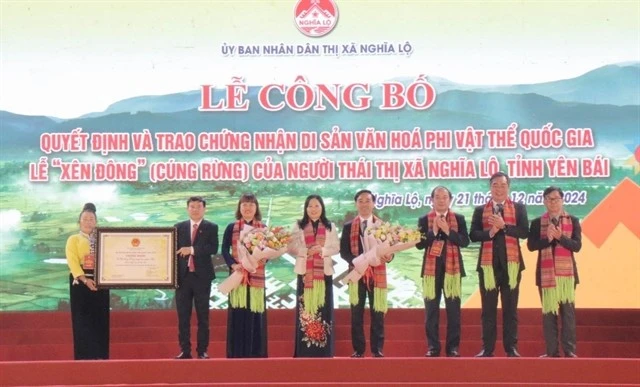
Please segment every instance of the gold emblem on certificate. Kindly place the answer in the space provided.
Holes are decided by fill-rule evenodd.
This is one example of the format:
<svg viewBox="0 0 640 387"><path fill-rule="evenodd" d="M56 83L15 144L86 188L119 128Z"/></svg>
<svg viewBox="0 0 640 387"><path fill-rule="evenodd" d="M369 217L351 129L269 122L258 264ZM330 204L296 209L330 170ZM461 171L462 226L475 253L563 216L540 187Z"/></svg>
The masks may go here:
<svg viewBox="0 0 640 387"><path fill-rule="evenodd" d="M175 288L177 284L177 261L175 256L176 244L176 228L106 228L98 227L97 232L96 278L97 286L107 288Z"/></svg>

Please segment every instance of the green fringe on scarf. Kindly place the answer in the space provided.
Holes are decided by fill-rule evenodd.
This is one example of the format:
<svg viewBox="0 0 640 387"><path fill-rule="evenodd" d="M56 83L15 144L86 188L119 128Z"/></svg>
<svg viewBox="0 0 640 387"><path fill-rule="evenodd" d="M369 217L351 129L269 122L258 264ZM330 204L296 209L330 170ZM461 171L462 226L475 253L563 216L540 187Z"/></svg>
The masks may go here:
<svg viewBox="0 0 640 387"><path fill-rule="evenodd" d="M575 279L573 276L569 277L562 276L564 277L556 277L556 288L558 291L558 299L560 303L575 303Z"/></svg>
<svg viewBox="0 0 640 387"><path fill-rule="evenodd" d="M313 288L304 288L304 293L303 298L305 310L307 313L314 314L318 311L318 309L325 305L325 284L324 280L313 280Z"/></svg>
<svg viewBox="0 0 640 387"><path fill-rule="evenodd" d="M349 298L350 304L354 306L358 304L358 283L351 282L348 284Z"/></svg>
<svg viewBox="0 0 640 387"><path fill-rule="evenodd" d="M496 289L495 277L494 272L492 265L482 265L481 267L483 271L484 284L485 290L490 291Z"/></svg>
<svg viewBox="0 0 640 387"><path fill-rule="evenodd" d="M255 313L263 313L265 309L265 304L264 300L265 294L265 289L263 288L250 287L250 310Z"/></svg>
<svg viewBox="0 0 640 387"><path fill-rule="evenodd" d="M445 298L453 299L454 298L461 298L461 275L460 273L452 275L452 274L445 273L444 284L444 292Z"/></svg>
<svg viewBox="0 0 640 387"><path fill-rule="evenodd" d="M242 284L231 291L229 295L230 303L233 308L247 308L247 285L242 285Z"/></svg>
<svg viewBox="0 0 640 387"><path fill-rule="evenodd" d="M553 313L557 315L560 303L575 303L575 290L574 292L575 281L574 277L566 277L556 277L556 287L552 288L542 288L542 310L543 314Z"/></svg>
<svg viewBox="0 0 640 387"><path fill-rule="evenodd" d="M386 313L388 308L387 297L387 289L383 289L377 288L374 287L374 311L379 312Z"/></svg>
<svg viewBox="0 0 640 387"><path fill-rule="evenodd" d="M482 265L484 276L485 290L491 290L496 289L495 277L492 265ZM518 283L519 263L514 262L510 262L507 264L508 268L508 274L509 286L511 289L515 289Z"/></svg>
<svg viewBox="0 0 640 387"><path fill-rule="evenodd" d="M444 284L444 293L445 297L450 299L455 298L461 298L461 275L459 274L452 275L452 274L445 273ZM435 299L435 276L423 276L423 298L430 300Z"/></svg>
<svg viewBox="0 0 640 387"><path fill-rule="evenodd" d="M510 289L514 289L517 287L518 281L518 277L520 265L519 262L508 262L507 267L508 265L508 273L509 285Z"/></svg>
<svg viewBox="0 0 640 387"><path fill-rule="evenodd" d="M249 290L250 299L250 303L249 307L252 312L259 313L263 313L265 309L264 296L265 298L265 290L262 288L249 287L248 285L241 285L230 292L229 298L231 306L234 308L247 308L247 290Z"/></svg>
<svg viewBox="0 0 640 387"><path fill-rule="evenodd" d="M373 307L374 311L379 312L386 313L388 309L387 298L388 289L374 288L374 305ZM349 298L350 304L354 306L358 304L359 300L358 293L358 283L354 283L350 282L348 286L349 286Z"/></svg>
<svg viewBox="0 0 640 387"><path fill-rule="evenodd" d="M426 274L423 278L423 298L428 299L426 300L431 300L435 299L435 276L427 275Z"/></svg>

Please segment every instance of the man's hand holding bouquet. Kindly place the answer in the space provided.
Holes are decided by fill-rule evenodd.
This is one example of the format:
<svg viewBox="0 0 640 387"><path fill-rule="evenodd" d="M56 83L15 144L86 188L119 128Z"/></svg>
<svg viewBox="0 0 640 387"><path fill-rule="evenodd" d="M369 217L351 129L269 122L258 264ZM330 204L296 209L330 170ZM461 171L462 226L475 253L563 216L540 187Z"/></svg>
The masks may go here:
<svg viewBox="0 0 640 387"><path fill-rule="evenodd" d="M383 262L389 262L393 254L413 247L424 237L418 230L397 225L392 225L388 222L384 222L374 224L366 229L363 239L363 247L365 252L359 256L353 259L354 269L344 278L347 283L351 282L355 283L363 276L368 268L377 266Z"/></svg>

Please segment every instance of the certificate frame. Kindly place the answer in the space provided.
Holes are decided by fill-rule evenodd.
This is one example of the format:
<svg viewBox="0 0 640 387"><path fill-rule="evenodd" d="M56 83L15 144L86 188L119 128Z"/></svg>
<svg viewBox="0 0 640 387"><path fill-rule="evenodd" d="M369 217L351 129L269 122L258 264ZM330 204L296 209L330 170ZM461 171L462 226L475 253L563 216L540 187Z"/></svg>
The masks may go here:
<svg viewBox="0 0 640 387"><path fill-rule="evenodd" d="M169 288L177 288L177 261L176 257L177 231L175 227L97 227L95 277L96 285L101 288L146 289Z"/></svg>

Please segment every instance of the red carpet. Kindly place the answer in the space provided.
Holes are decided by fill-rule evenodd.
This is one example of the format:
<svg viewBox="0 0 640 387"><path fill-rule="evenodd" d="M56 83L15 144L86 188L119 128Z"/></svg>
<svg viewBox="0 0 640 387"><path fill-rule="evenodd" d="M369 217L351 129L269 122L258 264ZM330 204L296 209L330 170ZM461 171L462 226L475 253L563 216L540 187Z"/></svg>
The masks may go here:
<svg viewBox="0 0 640 387"><path fill-rule="evenodd" d="M293 310L269 310L269 359L225 360L226 311L211 311L212 328L209 355L215 359L179 361L171 359L180 351L177 344L177 319L174 311L118 311L111 314L111 361L73 362L69 312L44 312L0 313L0 385L208 385L214 384L241 385L295 385L315 383L322 385L356 385L360 383L384 385L413 384L456 385L640 385L640 310L581 309L577 311L579 359L537 359L544 352L539 309L524 309L519 312L519 349L524 359L505 359L500 342L496 347L496 359L476 359L472 357L480 348L480 309L463 309L461 359L427 359L422 357L426 349L424 329L424 311L419 309L391 309L386 319L385 359L348 359L351 352L348 309L336 310L336 359L293 359ZM441 339L445 337L446 318L442 313Z"/></svg>
<svg viewBox="0 0 640 387"><path fill-rule="evenodd" d="M324 386L335 385L355 385L359 383L391 385L421 384L444 385L477 385L481 383L488 385L580 385L613 385L618 386L640 383L638 361L627 359L508 359L504 358L486 359L437 359L415 358L355 359L311 359L272 358L259 360L156 360L128 361L118 360L83 362L81 367L77 362L9 362L2 364L1 385L149 385L153 384L176 385L214 385L224 384L247 385L251 384L272 385L299 385L312 382Z"/></svg>

